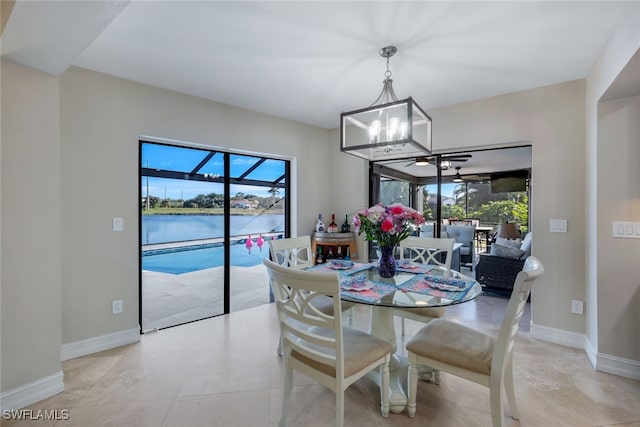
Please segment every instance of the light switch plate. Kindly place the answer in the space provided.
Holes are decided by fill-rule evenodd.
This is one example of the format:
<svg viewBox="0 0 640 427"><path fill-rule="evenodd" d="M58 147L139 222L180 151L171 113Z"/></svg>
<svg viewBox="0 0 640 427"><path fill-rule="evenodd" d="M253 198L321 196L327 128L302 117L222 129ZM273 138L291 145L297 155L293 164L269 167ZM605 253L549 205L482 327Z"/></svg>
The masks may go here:
<svg viewBox="0 0 640 427"><path fill-rule="evenodd" d="M640 222L622 221L614 221L612 228L612 236L616 238L635 238L640 239Z"/></svg>
<svg viewBox="0 0 640 427"><path fill-rule="evenodd" d="M567 220L565 219L550 219L549 222L549 232L566 233L567 231Z"/></svg>

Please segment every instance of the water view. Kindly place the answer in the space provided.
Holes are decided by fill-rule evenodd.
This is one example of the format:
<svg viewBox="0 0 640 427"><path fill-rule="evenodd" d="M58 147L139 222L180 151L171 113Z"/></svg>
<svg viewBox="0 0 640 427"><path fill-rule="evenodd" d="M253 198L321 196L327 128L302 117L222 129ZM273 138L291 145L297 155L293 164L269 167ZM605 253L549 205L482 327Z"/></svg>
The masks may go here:
<svg viewBox="0 0 640 427"><path fill-rule="evenodd" d="M142 215L142 245L216 238L224 237L224 215ZM261 215L231 215L230 219L231 227L231 236L246 236L251 235L255 237L261 233L284 232L284 214L279 214Z"/></svg>
<svg viewBox="0 0 640 427"><path fill-rule="evenodd" d="M219 238L224 237L224 215L142 215L142 235L143 245L166 243L174 243ZM268 245L266 241L273 237L266 237L263 241L258 238L263 234L284 233L284 214L272 215L234 215L230 217L232 241L230 252L230 263L235 266L251 266L260 264L268 254ZM177 244L173 247L151 250L142 250L142 269L171 274L179 274L222 266L224 262L224 249L221 242L188 246Z"/></svg>

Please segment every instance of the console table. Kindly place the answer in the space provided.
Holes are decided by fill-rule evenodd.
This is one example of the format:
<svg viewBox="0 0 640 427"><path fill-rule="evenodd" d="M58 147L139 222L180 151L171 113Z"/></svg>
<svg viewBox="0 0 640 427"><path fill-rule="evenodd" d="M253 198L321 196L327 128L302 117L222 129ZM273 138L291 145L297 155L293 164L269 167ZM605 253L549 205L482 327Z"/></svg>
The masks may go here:
<svg viewBox="0 0 640 427"><path fill-rule="evenodd" d="M355 235L353 232L344 233L340 232L331 233L325 232L314 232L311 241L311 247L313 255L317 254L317 250L318 246L322 246L323 248L323 253L326 253L323 247L328 247L332 247L335 255L337 252L337 247L339 246L343 248L342 254L346 256L346 247L348 247L351 259L358 259L358 250Z"/></svg>

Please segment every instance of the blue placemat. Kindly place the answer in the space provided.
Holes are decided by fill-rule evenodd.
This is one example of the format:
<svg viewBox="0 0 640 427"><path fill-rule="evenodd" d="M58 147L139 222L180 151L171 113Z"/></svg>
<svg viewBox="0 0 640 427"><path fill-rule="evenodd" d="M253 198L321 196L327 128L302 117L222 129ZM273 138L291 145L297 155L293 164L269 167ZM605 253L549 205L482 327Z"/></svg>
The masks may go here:
<svg viewBox="0 0 640 427"><path fill-rule="evenodd" d="M341 276L347 274L353 274L362 271L366 270L374 264L368 263L362 263L354 262L353 267L346 269L340 269L332 268L326 263L318 264L306 269L310 271L329 272L339 272Z"/></svg>
<svg viewBox="0 0 640 427"><path fill-rule="evenodd" d="M400 260L397 264L396 270L402 272L415 273L413 274L427 273L432 270L436 266L432 264L426 264L411 262L404 261Z"/></svg>
<svg viewBox="0 0 640 427"><path fill-rule="evenodd" d="M371 289L359 291L345 290L341 290L341 294L343 297L347 297L352 300L367 303L373 303L394 292L399 289L396 286L388 284L372 281L367 281L367 284L371 284Z"/></svg>
<svg viewBox="0 0 640 427"><path fill-rule="evenodd" d="M463 300L468 292L475 284L475 280L467 280L456 278L437 277L426 274L419 275L401 285L400 289L404 291L417 293L437 297L444 298L455 301L459 301Z"/></svg>

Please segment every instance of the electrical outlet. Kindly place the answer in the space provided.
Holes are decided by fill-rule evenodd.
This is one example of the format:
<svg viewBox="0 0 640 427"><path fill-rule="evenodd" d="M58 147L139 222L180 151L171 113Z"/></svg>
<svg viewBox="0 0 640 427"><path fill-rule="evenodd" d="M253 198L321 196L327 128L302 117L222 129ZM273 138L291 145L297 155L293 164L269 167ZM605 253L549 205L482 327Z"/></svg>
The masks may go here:
<svg viewBox="0 0 640 427"><path fill-rule="evenodd" d="M583 301L579 300L571 300L571 313L576 314L578 314L582 315L583 313Z"/></svg>
<svg viewBox="0 0 640 427"><path fill-rule="evenodd" d="M119 300L113 300L112 303L112 314L118 314L123 312L123 300L121 299L117 299Z"/></svg>
<svg viewBox="0 0 640 427"><path fill-rule="evenodd" d="M115 231L123 231L124 229L124 219L121 217L114 217L112 220L112 230Z"/></svg>

